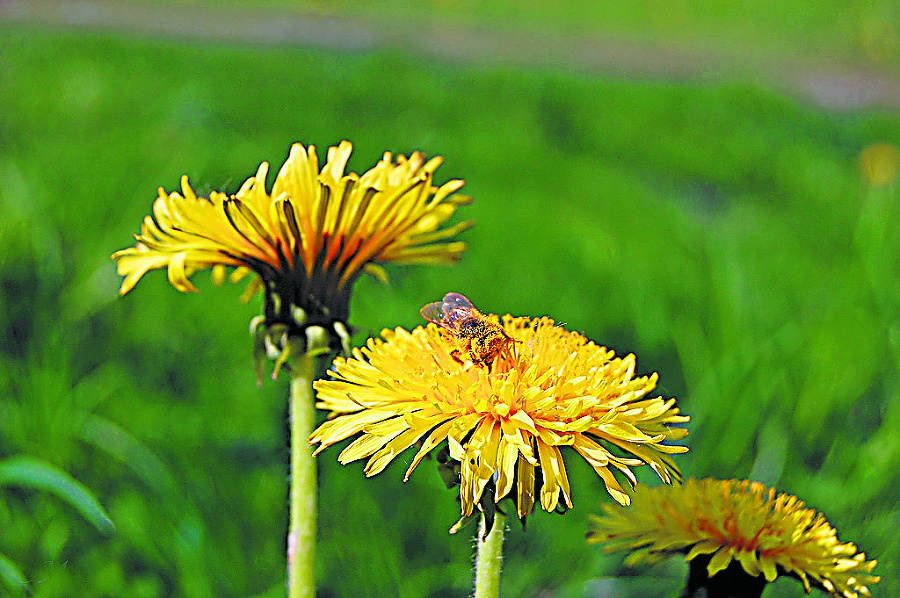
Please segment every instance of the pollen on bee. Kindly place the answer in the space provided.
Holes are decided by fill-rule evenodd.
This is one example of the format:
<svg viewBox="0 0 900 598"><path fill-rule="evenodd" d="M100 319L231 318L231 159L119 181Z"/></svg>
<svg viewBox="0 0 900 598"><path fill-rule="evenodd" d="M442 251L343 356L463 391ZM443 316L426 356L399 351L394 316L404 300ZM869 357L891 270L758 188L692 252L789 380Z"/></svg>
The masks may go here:
<svg viewBox="0 0 900 598"><path fill-rule="evenodd" d="M508 347L515 342L506 332L495 316L484 315L463 295L456 293L447 293L442 301L427 304L420 311L422 316L439 327L445 339L456 347L450 354L458 363L464 363L466 359L476 365L490 367L497 357L505 353Z"/></svg>

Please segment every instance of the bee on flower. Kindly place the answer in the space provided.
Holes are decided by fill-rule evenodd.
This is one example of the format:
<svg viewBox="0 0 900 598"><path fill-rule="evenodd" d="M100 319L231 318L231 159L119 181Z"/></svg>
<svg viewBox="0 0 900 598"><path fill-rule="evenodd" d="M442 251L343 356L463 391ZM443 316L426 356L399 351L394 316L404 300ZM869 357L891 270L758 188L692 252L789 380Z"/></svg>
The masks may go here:
<svg viewBox="0 0 900 598"><path fill-rule="evenodd" d="M509 336L496 318L484 315L463 295L456 293L447 293L441 301L429 303L420 310L420 314L427 320L437 325L443 333L445 340L457 346L451 352L451 356L462 364L467 358L477 365L490 366L501 353L510 352L516 341Z"/></svg>
<svg viewBox="0 0 900 598"><path fill-rule="evenodd" d="M617 474L629 488L637 482L632 468L647 464L668 484L681 478L670 454L686 452L686 447L671 443L688 435L681 425L690 419L680 414L674 399L646 398L656 385L657 375L635 376L635 356L616 357L612 351L555 324L553 319L503 316L489 335L459 333L459 324L471 317L476 324L484 318L462 295L452 293L422 309L424 317L439 324L407 329L386 330L346 358L338 357L333 363L332 379L315 382L319 408L330 411L330 418L311 435L310 444L318 444L317 453L347 438L356 437L337 457L342 464L367 457L366 476L377 475L403 451L417 444L418 450L405 475L406 480L425 456L445 441L459 479L462 516L509 496L514 499L519 517L523 520L538 502L544 510L554 511L561 502L573 506L562 449L574 450L593 467L614 499L625 505L630 499ZM493 349L485 338L501 339ZM491 367L471 367L475 364L489 362Z"/></svg>

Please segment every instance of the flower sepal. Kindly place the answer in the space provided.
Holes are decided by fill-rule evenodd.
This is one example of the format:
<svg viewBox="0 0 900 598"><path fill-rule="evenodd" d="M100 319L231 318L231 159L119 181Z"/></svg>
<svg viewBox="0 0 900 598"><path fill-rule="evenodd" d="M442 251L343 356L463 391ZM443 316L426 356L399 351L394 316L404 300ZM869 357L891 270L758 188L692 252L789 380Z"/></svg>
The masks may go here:
<svg viewBox="0 0 900 598"><path fill-rule="evenodd" d="M341 350L345 355L350 353L350 332L345 324L339 321L333 322L329 329L322 325L290 326L280 322L267 325L265 316L260 315L253 318L250 324L250 332L254 339L253 356L257 384L261 385L263 376L269 361L274 361L274 367L271 376L274 381L282 369L291 372L291 361L302 356L309 357L318 357L332 355Z"/></svg>
<svg viewBox="0 0 900 598"><path fill-rule="evenodd" d="M500 508L499 504L495 500L495 486L492 480L479 498L476 508L473 512L467 515L463 514L459 520L450 528L449 533L456 534L462 529L479 520L483 517L485 524L479 539L483 542L491 532L493 528L497 513L506 516L506 512Z"/></svg>

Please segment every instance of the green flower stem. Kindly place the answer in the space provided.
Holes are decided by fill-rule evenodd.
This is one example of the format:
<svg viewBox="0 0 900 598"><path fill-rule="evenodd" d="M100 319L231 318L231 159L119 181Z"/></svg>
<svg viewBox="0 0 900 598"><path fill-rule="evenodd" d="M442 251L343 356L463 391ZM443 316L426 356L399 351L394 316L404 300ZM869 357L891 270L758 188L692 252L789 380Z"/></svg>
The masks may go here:
<svg viewBox="0 0 900 598"><path fill-rule="evenodd" d="M500 590L500 576L502 561L502 550L506 517L497 510L492 530L484 537L486 524L484 516L482 515L479 533L479 538L485 538L477 541L477 554L475 578L475 598L498 598Z"/></svg>
<svg viewBox="0 0 900 598"><path fill-rule="evenodd" d="M317 499L316 465L312 455L312 449L307 441L314 428L315 410L312 385L316 362L316 357L305 354L295 358L291 363L290 421L291 464L290 469L290 529L288 537L288 598L315 598L315 581L314 577Z"/></svg>
<svg viewBox="0 0 900 598"><path fill-rule="evenodd" d="M707 567L711 559L711 555L699 555L690 561L689 572L685 589L679 598L760 598L767 583L763 575L753 576L746 572L737 560L732 560L726 568L710 578Z"/></svg>

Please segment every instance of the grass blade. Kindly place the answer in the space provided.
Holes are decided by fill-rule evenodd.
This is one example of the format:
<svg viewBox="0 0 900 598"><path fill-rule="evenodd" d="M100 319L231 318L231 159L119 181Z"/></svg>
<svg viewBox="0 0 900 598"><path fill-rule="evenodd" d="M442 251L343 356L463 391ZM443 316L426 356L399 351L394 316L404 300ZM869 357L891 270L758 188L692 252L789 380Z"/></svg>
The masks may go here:
<svg viewBox="0 0 900 598"><path fill-rule="evenodd" d="M98 500L87 488L60 469L42 460L26 456L16 456L0 462L0 486L17 486L50 492L71 505L103 534L112 534L116 530L113 522Z"/></svg>

